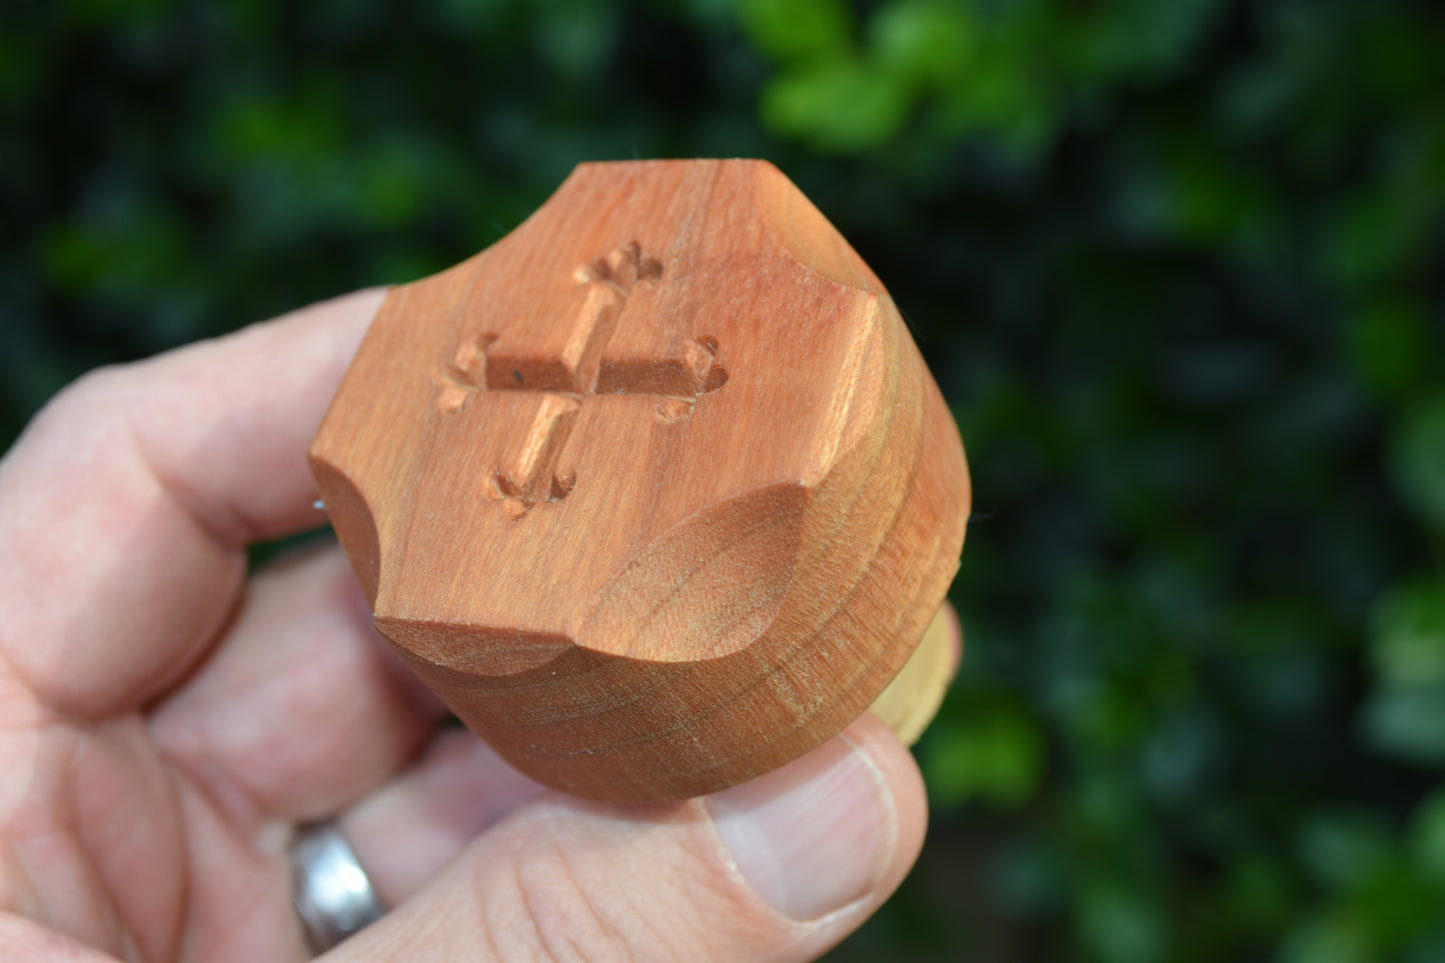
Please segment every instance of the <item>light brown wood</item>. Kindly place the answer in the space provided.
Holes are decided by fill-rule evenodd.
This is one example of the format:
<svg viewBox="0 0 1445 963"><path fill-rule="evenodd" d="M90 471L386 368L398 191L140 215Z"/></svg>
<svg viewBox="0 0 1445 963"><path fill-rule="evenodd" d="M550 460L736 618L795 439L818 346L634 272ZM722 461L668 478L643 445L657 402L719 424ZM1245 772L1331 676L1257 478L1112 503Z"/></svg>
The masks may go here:
<svg viewBox="0 0 1445 963"><path fill-rule="evenodd" d="M957 630L956 619L947 607L939 611L928 625L921 640L901 670L871 704L869 710L892 729L903 743L910 746L917 742L940 708L954 674L959 653L954 649L953 638Z"/></svg>
<svg viewBox="0 0 1445 963"><path fill-rule="evenodd" d="M903 665L941 604L958 562L970 497L962 447L950 415L882 284L818 211L772 165L754 161L674 161L581 165L531 219L481 254L441 274L390 292L313 443L310 463L338 535L373 606L379 631L464 721L518 768L547 785L578 795L619 802L665 801L714 791L774 769L820 743L867 709ZM947 665L935 657L918 690L926 701Z"/></svg>

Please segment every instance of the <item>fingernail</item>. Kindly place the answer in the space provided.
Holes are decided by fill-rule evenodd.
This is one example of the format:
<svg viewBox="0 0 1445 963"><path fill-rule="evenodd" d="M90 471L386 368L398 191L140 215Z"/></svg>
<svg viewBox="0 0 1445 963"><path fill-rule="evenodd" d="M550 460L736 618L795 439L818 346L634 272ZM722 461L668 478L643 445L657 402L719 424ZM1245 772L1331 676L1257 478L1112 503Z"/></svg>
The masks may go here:
<svg viewBox="0 0 1445 963"><path fill-rule="evenodd" d="M706 799L717 832L744 879L765 902L782 915L798 921L811 920L840 909L866 895L880 882L897 842L897 817L892 795L881 772L862 750L844 737L835 739L779 770Z"/></svg>

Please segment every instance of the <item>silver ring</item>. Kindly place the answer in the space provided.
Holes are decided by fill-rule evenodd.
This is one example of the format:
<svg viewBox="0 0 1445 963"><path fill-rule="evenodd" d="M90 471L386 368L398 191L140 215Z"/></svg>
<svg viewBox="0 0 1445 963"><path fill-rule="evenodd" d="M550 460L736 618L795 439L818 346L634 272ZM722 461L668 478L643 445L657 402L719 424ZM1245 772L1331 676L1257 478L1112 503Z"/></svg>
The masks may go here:
<svg viewBox="0 0 1445 963"><path fill-rule="evenodd" d="M351 845L334 823L324 822L300 827L291 848L291 860L293 869L294 903L303 923L311 948L318 953L324 952L379 918L385 911L368 876L358 861Z"/></svg>

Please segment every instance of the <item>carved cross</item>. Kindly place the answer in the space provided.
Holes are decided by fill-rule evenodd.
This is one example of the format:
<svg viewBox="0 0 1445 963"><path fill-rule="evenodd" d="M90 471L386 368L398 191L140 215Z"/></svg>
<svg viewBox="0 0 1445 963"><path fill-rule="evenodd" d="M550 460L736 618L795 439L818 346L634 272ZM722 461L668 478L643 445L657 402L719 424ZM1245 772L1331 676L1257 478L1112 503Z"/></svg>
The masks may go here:
<svg viewBox="0 0 1445 963"><path fill-rule="evenodd" d="M520 450L509 464L492 468L488 493L501 500L508 516L518 518L540 501L559 501L568 495L576 481L576 469L559 470L558 460L586 397L600 392L635 395L655 402L658 420L668 423L689 417L699 396L723 386L728 376L716 359L717 341L705 335L685 343L680 358L650 360L639 366L609 366L602 361L605 348L622 319L631 296L639 285L657 285L664 271L660 260L645 256L635 240L575 270L574 282L586 288L582 306L557 358L510 358L489 351L497 336L489 334L464 342L439 378L438 408L448 415L462 410L475 391L498 390L540 392L543 396Z"/></svg>

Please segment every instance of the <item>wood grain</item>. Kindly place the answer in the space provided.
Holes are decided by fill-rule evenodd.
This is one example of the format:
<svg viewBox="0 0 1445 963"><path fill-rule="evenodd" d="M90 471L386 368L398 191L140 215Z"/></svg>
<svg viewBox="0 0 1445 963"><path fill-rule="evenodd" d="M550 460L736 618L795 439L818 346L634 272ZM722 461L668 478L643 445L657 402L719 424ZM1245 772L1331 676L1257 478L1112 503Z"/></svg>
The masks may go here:
<svg viewBox="0 0 1445 963"><path fill-rule="evenodd" d="M957 565L970 498L962 447L950 415L882 284L818 211L773 166L757 161L675 161L582 165L526 223L470 261L389 294L311 447L311 466L340 539L374 608L377 627L452 710L518 768L551 787L620 803L662 801L711 792L774 769L834 734L868 707L904 664L940 605Z"/></svg>

